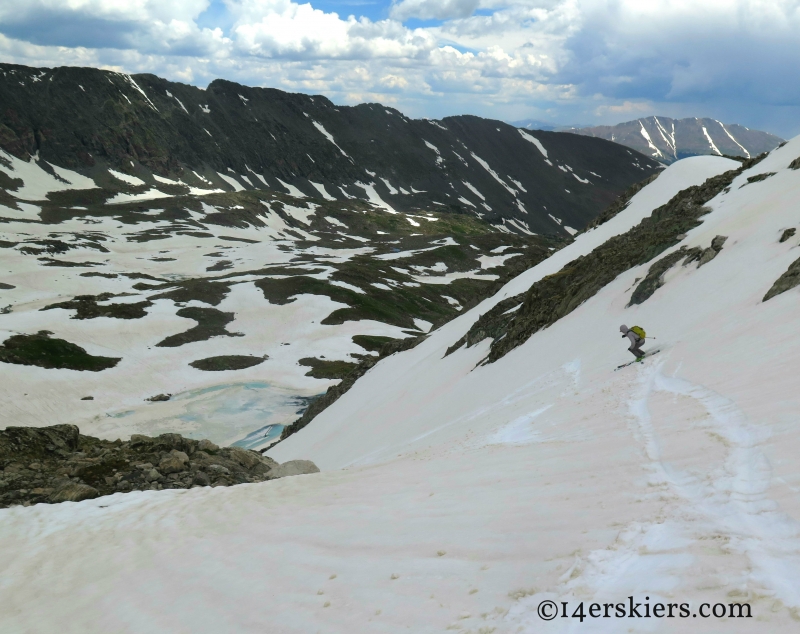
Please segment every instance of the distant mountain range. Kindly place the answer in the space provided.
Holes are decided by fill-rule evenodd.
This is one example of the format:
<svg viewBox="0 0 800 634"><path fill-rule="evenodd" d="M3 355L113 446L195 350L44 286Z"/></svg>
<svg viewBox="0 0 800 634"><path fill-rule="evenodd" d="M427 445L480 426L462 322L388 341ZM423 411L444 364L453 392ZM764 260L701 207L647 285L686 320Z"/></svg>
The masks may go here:
<svg viewBox="0 0 800 634"><path fill-rule="evenodd" d="M215 80L205 90L147 74L131 75L89 68L39 69L0 63L0 148L24 161L33 156L46 163L78 171L103 186L123 183L109 176L108 167L159 188L156 177L178 179L189 187L212 187L227 191L259 189L329 200L362 199L395 211L416 212L424 208L472 214L496 227L517 233L568 233L567 227L580 230L629 186L653 174L659 163L601 139L585 139L569 133L523 132L506 123L470 116L449 117L440 121L409 119L398 111L376 103L339 107L325 98Z"/></svg>
<svg viewBox="0 0 800 634"><path fill-rule="evenodd" d="M773 149L783 142L781 138L769 133L750 129L738 124L724 124L718 120L707 118L695 118L675 119L659 116L652 116L609 126L562 126L530 119L514 122L513 125L530 130L566 131L613 141L634 149L663 163L668 164L685 157L699 155L721 155L751 157Z"/></svg>

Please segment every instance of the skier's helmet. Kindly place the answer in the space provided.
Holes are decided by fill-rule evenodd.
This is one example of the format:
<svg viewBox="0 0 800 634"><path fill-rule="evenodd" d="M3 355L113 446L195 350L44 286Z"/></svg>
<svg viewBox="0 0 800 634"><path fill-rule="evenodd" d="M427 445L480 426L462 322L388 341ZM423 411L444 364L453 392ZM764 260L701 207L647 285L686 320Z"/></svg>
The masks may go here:
<svg viewBox="0 0 800 634"><path fill-rule="evenodd" d="M621 333L626 334L628 331L629 330L627 326L625 325L621 325L620 328L620 332L623 332Z"/></svg>

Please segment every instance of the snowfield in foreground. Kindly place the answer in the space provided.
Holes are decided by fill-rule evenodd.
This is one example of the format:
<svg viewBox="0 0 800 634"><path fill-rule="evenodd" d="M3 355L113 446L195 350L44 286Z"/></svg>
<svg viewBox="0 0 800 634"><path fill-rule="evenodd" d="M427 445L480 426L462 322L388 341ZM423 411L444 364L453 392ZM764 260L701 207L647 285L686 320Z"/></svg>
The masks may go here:
<svg viewBox="0 0 800 634"><path fill-rule="evenodd" d="M681 245L706 247L717 234L729 237L718 257L701 268L676 266L667 273L665 285L643 304L626 308L636 279L645 277L649 264L627 271L572 313L493 364L475 367L488 352L489 341L442 356L484 311L634 225L682 189L739 165L724 158L700 157L677 162L639 193L623 212L508 284L494 297L436 331L421 345L383 360L309 426L268 452L275 460L312 459L323 473L237 487L123 494L83 502L0 510L1 609L4 631L117 632L654 632L796 632L800 615L800 472L798 468L798 288L762 302L763 295L800 255L797 236L779 244L782 230L799 225L800 171L787 168L800 154L799 137L738 177ZM535 612L540 601L622 603L632 594L638 602L689 603L750 602L752 619L564 619L542 622ZM631 358L617 330L621 323L644 326L662 352L643 364L613 371ZM746 178L771 171L776 175L749 184Z"/></svg>

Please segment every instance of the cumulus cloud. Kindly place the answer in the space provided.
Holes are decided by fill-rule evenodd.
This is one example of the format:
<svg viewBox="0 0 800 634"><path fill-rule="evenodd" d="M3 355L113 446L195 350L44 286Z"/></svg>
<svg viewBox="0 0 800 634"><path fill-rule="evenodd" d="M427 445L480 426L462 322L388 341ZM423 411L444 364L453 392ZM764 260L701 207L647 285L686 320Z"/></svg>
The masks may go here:
<svg viewBox="0 0 800 634"><path fill-rule="evenodd" d="M249 55L268 58L313 59L413 58L431 51L436 45L435 37L421 29L410 30L397 21L389 20L373 22L365 18L357 19L351 16L343 20L335 13L328 13L315 9L309 4L299 4L286 0L231 0L228 5L238 20L232 29L237 50Z"/></svg>
<svg viewBox="0 0 800 634"><path fill-rule="evenodd" d="M160 74L201 85L216 77L298 91L323 93L340 102L384 101L414 116L437 116L466 112L508 119L534 117L569 123L617 119L655 113L673 116L710 116L785 133L800 132L800 58L794 53L800 26L798 0L569 0L383 0L387 18L377 20L320 10L313 0L213 0L225 13L224 30L201 16L212 0L31 0L13 4L0 0L0 52L6 60L31 64L73 63ZM414 29L412 19L433 22Z"/></svg>

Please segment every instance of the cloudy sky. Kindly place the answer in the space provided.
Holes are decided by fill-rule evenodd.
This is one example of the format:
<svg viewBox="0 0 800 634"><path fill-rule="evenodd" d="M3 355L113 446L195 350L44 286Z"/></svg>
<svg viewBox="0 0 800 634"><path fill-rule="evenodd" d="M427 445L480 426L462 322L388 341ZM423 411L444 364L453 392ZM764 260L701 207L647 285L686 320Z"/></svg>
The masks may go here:
<svg viewBox="0 0 800 634"><path fill-rule="evenodd" d="M154 74L204 87L215 78L327 96L340 105L379 100L417 118L467 113L507 120L534 119L561 124L615 123L647 115L712 117L789 137L800 133L800 0L311 0L311 4L283 0L0 0L0 57L1 61L40 66L80 65Z"/></svg>

